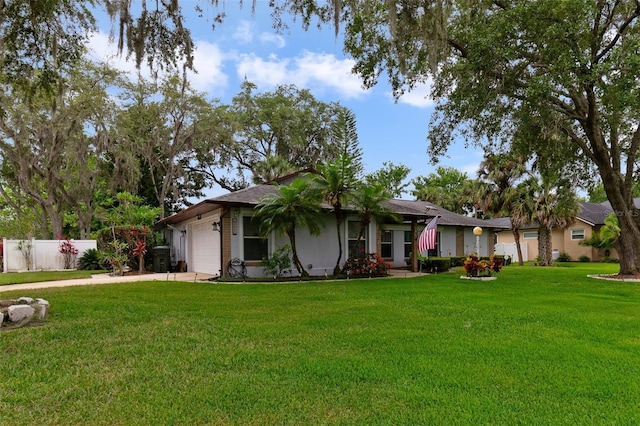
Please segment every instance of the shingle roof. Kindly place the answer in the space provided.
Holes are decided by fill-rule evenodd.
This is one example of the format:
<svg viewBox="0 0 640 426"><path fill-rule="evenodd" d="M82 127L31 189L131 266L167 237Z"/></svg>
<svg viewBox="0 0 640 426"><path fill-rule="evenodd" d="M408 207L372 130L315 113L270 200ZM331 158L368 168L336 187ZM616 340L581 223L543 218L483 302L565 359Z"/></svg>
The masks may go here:
<svg viewBox="0 0 640 426"><path fill-rule="evenodd" d="M580 220L592 226L603 225L605 220L613 211L609 202L606 201L601 203L581 202L580 205L580 210L577 217ZM537 223L532 223L519 228L522 229L533 229L538 228ZM490 221L503 221L508 224L509 224L507 229L510 229L510 223L508 218L491 219ZM634 203L636 207L640 207L640 198L635 198Z"/></svg>
<svg viewBox="0 0 640 426"><path fill-rule="evenodd" d="M429 220L435 216L439 215L438 224L453 226L468 226L473 227L478 226L492 228L504 228L503 224L499 224L458 214L439 207L432 203L424 201L393 199L384 203L389 209L407 219ZM252 207L256 206L261 198L267 194L277 191L277 186L270 184L261 184L205 200L167 218L157 224L174 224L219 208L223 206L239 206Z"/></svg>
<svg viewBox="0 0 640 426"><path fill-rule="evenodd" d="M580 205L580 211L578 215L579 218L593 226L596 225L600 225L604 224L604 220L613 210L608 202L602 203L597 203L581 202Z"/></svg>

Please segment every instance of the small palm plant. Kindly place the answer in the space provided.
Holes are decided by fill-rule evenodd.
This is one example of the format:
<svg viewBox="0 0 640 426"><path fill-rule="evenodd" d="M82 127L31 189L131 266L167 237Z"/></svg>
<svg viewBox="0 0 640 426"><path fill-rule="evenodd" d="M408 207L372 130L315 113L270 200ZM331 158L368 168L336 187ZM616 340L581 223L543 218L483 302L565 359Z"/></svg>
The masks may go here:
<svg viewBox="0 0 640 426"><path fill-rule="evenodd" d="M276 185L277 191L266 195L261 199L257 207L257 217L261 220L260 232L265 238L275 231L282 231L288 236L292 253L292 261L299 274L304 277L309 276L298 256L296 241L296 229L301 228L307 228L312 235L319 235L321 230L319 218L320 208L317 192L310 185L307 179L297 178L288 185Z"/></svg>
<svg viewBox="0 0 640 426"><path fill-rule="evenodd" d="M101 259L101 256L98 250L92 248L84 251L82 255L78 260L78 269L83 270L100 270L105 269Z"/></svg>

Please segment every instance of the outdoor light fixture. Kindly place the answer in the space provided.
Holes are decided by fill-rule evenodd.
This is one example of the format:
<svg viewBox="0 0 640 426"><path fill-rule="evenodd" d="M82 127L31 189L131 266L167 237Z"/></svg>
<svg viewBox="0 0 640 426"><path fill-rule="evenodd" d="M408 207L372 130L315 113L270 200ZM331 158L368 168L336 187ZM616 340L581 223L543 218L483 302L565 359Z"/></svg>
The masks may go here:
<svg viewBox="0 0 640 426"><path fill-rule="evenodd" d="M218 233L221 229L221 222L217 221L219 222L213 222L212 225L212 229L214 232L218 231Z"/></svg>
<svg viewBox="0 0 640 426"><path fill-rule="evenodd" d="M477 226L473 229L473 233L476 237L476 253L479 258L480 255L480 236L483 232L483 230L481 227Z"/></svg>
<svg viewBox="0 0 640 426"><path fill-rule="evenodd" d="M235 235L237 234L238 228L238 218L240 214L240 210L239 209L235 209L232 213L233 217L232 218L232 234Z"/></svg>

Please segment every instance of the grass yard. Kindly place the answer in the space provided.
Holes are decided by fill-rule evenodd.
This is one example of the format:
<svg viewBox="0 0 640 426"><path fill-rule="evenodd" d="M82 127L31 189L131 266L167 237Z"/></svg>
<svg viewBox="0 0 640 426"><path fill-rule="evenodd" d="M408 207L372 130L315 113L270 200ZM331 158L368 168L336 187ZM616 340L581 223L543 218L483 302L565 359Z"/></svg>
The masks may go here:
<svg viewBox="0 0 640 426"><path fill-rule="evenodd" d="M587 273L615 273L619 265L567 264L551 268L508 266L493 282L472 282L458 279L460 272L415 278L265 285L224 285L213 283L149 282L39 290L28 294L3 292L2 298L24 296L43 297L51 301L52 313L46 325L0 333L1 349L0 424L92 424L115 425L146 424L216 424L225 425L312 424L401 425L434 424L640 424L640 283L621 283L586 278Z"/></svg>
<svg viewBox="0 0 640 426"><path fill-rule="evenodd" d="M67 271L45 271L23 272L18 272L0 273L0 286L14 284L20 284L38 282L55 281L73 279L91 278L92 274L103 273L106 271L69 270Z"/></svg>

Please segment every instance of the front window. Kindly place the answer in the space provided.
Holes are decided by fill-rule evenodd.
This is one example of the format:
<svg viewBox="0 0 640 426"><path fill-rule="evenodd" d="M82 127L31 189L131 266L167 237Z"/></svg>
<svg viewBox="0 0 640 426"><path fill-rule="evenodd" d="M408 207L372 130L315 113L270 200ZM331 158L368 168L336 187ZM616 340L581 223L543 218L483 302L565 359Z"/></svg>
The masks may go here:
<svg viewBox="0 0 640 426"><path fill-rule="evenodd" d="M574 240L584 240L585 238L585 230L583 229L575 229L571 230L571 239Z"/></svg>
<svg viewBox="0 0 640 426"><path fill-rule="evenodd" d="M349 257L358 257L362 256L366 253L367 241L367 233L365 229L364 234L360 240L358 240L361 224L357 221L348 221L348 249Z"/></svg>
<svg viewBox="0 0 640 426"><path fill-rule="evenodd" d="M537 239L538 235L538 232L536 231L532 231L534 232L524 232L523 234L523 238L526 239Z"/></svg>
<svg viewBox="0 0 640 426"><path fill-rule="evenodd" d="M268 244L266 239L262 239L259 234L259 221L253 219L252 217L244 216L243 219L243 232L244 254L244 261L259 261L268 256Z"/></svg>
<svg viewBox="0 0 640 426"><path fill-rule="evenodd" d="M388 230L383 230L381 233L381 250L380 257L387 259L393 259L393 232Z"/></svg>
<svg viewBox="0 0 640 426"><path fill-rule="evenodd" d="M412 232L410 231L404 231L404 257L407 258L411 257L412 245Z"/></svg>

